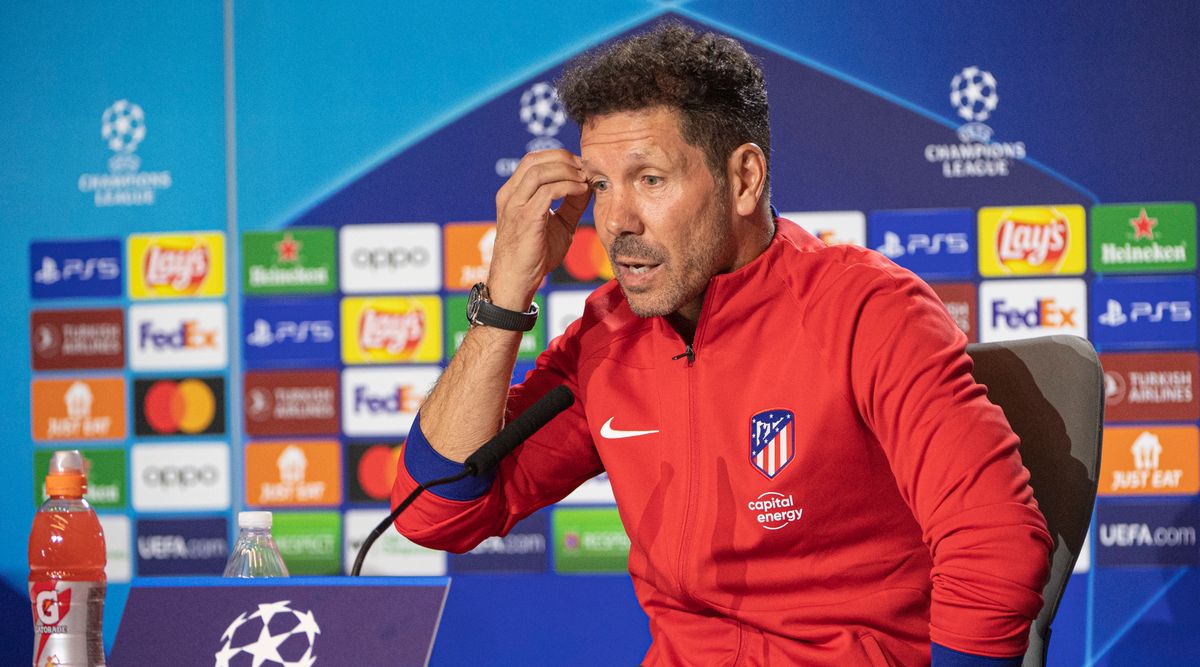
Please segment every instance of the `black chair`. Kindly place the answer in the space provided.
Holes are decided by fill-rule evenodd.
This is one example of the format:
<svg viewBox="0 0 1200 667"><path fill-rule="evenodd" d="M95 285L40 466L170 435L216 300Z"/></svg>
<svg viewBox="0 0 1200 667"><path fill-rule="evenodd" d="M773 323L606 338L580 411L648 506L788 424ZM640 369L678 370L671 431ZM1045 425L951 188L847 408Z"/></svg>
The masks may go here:
<svg viewBox="0 0 1200 667"><path fill-rule="evenodd" d="M987 387L989 399L1003 410L1015 433L1020 437L1020 454L1031 475L1030 484L1054 540L1050 578L1043 591L1044 605L1030 632L1030 645L1024 657L1023 667L1043 667L1052 624L1064 591L1087 534L1098 485L1104 405L1103 373L1096 354L1088 340L1072 336L1052 336L1008 342L971 344L966 350L974 362L974 379Z"/></svg>

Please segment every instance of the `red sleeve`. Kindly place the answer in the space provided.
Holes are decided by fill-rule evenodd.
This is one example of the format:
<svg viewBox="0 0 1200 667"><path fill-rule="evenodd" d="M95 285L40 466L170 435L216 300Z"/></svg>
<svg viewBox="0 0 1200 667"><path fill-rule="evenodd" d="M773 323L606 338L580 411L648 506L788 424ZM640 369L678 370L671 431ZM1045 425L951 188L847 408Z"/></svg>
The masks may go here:
<svg viewBox="0 0 1200 667"><path fill-rule="evenodd" d="M539 356L536 365L523 382L510 390L507 406L507 419L511 420L552 388L565 383L578 398L567 411L561 413L501 462L495 480L481 495L463 500L455 500L436 495L436 488L422 494L395 522L396 528L412 541L427 547L460 553L468 551L490 536L506 534L519 521L540 508L560 500L583 482L604 470L593 445L582 405L582 397L575 379L579 326L578 320ZM408 455L400 457L390 505L394 508L416 487L420 473L405 463ZM420 478L425 483L433 477Z"/></svg>
<svg viewBox="0 0 1200 667"><path fill-rule="evenodd" d="M901 494L920 525L933 560L930 640L961 652L997 657L1020 655L1027 649L1029 626L1040 610L1053 542L1028 484L1029 476L1018 454L1018 441L1001 410L986 399L986 390L971 377L972 361L965 352L966 339L930 288L909 272L879 259L863 264L844 264L821 280L806 318L822 318L832 362L847 368L849 392L866 424L883 447Z"/></svg>

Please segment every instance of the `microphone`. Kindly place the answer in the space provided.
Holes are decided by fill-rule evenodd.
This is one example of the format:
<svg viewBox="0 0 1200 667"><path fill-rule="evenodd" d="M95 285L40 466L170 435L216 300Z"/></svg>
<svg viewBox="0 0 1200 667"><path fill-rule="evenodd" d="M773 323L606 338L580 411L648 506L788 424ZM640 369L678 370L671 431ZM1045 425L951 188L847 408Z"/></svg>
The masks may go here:
<svg viewBox="0 0 1200 667"><path fill-rule="evenodd" d="M540 429L556 416L574 404L574 394L564 385L559 385L545 394L528 409L507 425L474 453L464 461L464 468L470 475L478 477L489 473L514 449Z"/></svg>
<svg viewBox="0 0 1200 667"><path fill-rule="evenodd" d="M417 486L368 536L360 547L350 576L359 576L367 553L374 543L409 505L424 491L428 488L461 480L469 475L477 477L491 472L505 456L555 417L574 403L574 394L564 385L559 385L545 394L528 409L502 429L463 463L464 471L453 476L434 480Z"/></svg>

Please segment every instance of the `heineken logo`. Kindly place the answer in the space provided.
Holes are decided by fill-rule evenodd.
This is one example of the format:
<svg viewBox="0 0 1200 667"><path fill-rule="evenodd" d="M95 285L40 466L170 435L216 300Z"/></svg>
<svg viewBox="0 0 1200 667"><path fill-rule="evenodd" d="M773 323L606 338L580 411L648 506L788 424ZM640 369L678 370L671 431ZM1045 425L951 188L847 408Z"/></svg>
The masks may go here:
<svg viewBox="0 0 1200 667"><path fill-rule="evenodd" d="M1194 204L1151 204L1101 205L1093 208L1093 266L1098 273L1115 272L1182 272L1195 270L1196 217Z"/></svg>
<svg viewBox="0 0 1200 667"><path fill-rule="evenodd" d="M302 243L294 238L291 233L285 233L283 239L276 243L275 247L277 255L277 261L281 263L289 263L296 262L299 258L299 253Z"/></svg>
<svg viewBox="0 0 1200 667"><path fill-rule="evenodd" d="M326 228L306 228L275 232L248 232L243 234L244 269L243 282L247 294L282 294L327 293L334 291L336 279L334 252L334 230Z"/></svg>

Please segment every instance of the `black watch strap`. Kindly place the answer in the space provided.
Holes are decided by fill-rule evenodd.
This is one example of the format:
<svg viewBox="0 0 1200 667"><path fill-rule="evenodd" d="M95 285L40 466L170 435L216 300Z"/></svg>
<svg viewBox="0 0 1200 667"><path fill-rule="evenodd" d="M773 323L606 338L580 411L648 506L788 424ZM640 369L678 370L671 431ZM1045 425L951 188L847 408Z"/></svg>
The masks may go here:
<svg viewBox="0 0 1200 667"><path fill-rule="evenodd" d="M532 329L536 323L539 311L536 303L531 303L529 311L523 313L502 308L492 303L485 283L481 282L473 286L467 303L467 318L471 324L496 328L513 331L525 332Z"/></svg>

